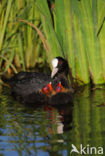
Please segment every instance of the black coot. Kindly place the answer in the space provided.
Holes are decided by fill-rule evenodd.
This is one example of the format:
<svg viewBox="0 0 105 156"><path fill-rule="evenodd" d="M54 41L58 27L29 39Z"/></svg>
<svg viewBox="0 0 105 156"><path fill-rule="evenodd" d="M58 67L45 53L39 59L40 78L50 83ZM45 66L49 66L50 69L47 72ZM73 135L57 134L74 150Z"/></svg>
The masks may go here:
<svg viewBox="0 0 105 156"><path fill-rule="evenodd" d="M33 72L21 72L12 77L9 81L9 83L11 87L12 93L16 96L20 96L24 102L31 102L29 103L38 102L45 102L45 100L50 101L48 100L50 97L50 100L52 96L55 96L55 94L58 94L62 92L66 92L70 90L71 88L69 85L67 77L68 71L68 65L66 60L61 57L57 57L52 60L52 63L53 69L51 75L52 76L41 73Z"/></svg>

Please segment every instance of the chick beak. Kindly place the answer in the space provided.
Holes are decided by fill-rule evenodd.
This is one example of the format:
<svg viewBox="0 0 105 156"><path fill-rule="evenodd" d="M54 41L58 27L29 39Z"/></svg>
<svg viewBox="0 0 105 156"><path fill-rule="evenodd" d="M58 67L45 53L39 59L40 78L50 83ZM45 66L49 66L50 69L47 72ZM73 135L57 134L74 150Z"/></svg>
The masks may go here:
<svg viewBox="0 0 105 156"><path fill-rule="evenodd" d="M53 68L51 75L51 78L53 78L56 74L58 72L58 68Z"/></svg>

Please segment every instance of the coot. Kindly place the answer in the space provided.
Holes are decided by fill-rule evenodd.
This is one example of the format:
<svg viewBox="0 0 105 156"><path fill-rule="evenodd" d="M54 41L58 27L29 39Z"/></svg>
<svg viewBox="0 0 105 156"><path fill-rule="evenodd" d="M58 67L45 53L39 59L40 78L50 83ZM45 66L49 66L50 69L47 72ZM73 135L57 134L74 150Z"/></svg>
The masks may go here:
<svg viewBox="0 0 105 156"><path fill-rule="evenodd" d="M68 82L67 76L68 74L68 64L66 60L61 57L57 57L52 60L52 65L53 67L51 75L47 75L43 73L31 72L20 72L14 76L9 80L9 83L11 87L12 93L16 96L17 96L21 97L23 101L32 103L33 102L45 102L46 100L49 101L48 99L55 95L56 94L58 94L62 92L67 92L71 91L71 88ZM51 100L50 101L51 103Z"/></svg>

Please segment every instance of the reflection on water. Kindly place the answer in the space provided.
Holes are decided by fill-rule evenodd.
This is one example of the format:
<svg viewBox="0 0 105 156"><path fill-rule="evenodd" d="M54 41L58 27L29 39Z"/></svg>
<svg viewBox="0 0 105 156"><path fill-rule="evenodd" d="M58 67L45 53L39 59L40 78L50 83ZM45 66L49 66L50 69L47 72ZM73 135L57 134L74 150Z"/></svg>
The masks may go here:
<svg viewBox="0 0 105 156"><path fill-rule="evenodd" d="M74 96L74 100L73 105L67 104L69 105L56 106L52 107L47 105L39 106L35 104L34 106L21 104L21 102L18 102L10 96L10 91L5 88L3 90L0 94L0 155L10 156L15 155L15 156L22 155L28 156L34 155L39 156L50 156L48 155L55 156L63 156L70 155L71 147L72 144L76 146L78 150L81 144L84 146L91 146L98 147L100 146L105 147L105 89L103 88L95 89L92 91L87 87L81 91L79 90ZM73 152L72 155L76 155Z"/></svg>

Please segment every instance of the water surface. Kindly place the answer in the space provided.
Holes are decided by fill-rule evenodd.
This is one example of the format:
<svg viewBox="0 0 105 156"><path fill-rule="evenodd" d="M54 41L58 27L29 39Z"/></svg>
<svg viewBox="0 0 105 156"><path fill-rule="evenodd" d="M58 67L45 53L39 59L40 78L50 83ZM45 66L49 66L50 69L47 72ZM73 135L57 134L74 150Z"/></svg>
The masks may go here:
<svg viewBox="0 0 105 156"><path fill-rule="evenodd" d="M92 90L88 87L85 87L77 92L74 96L73 105L69 104L68 105L56 106L53 107L45 104L41 106L35 103L34 105L26 105L19 102L12 97L9 89L3 88L0 93L0 156L30 156L69 156L72 148L72 144L76 146L79 151L80 149L80 145L86 146L90 148L90 147L94 146L98 149L99 146L103 147L104 153L105 156L105 148L104 150L105 144L105 91L104 87L99 87ZM71 155L80 155L73 152Z"/></svg>

